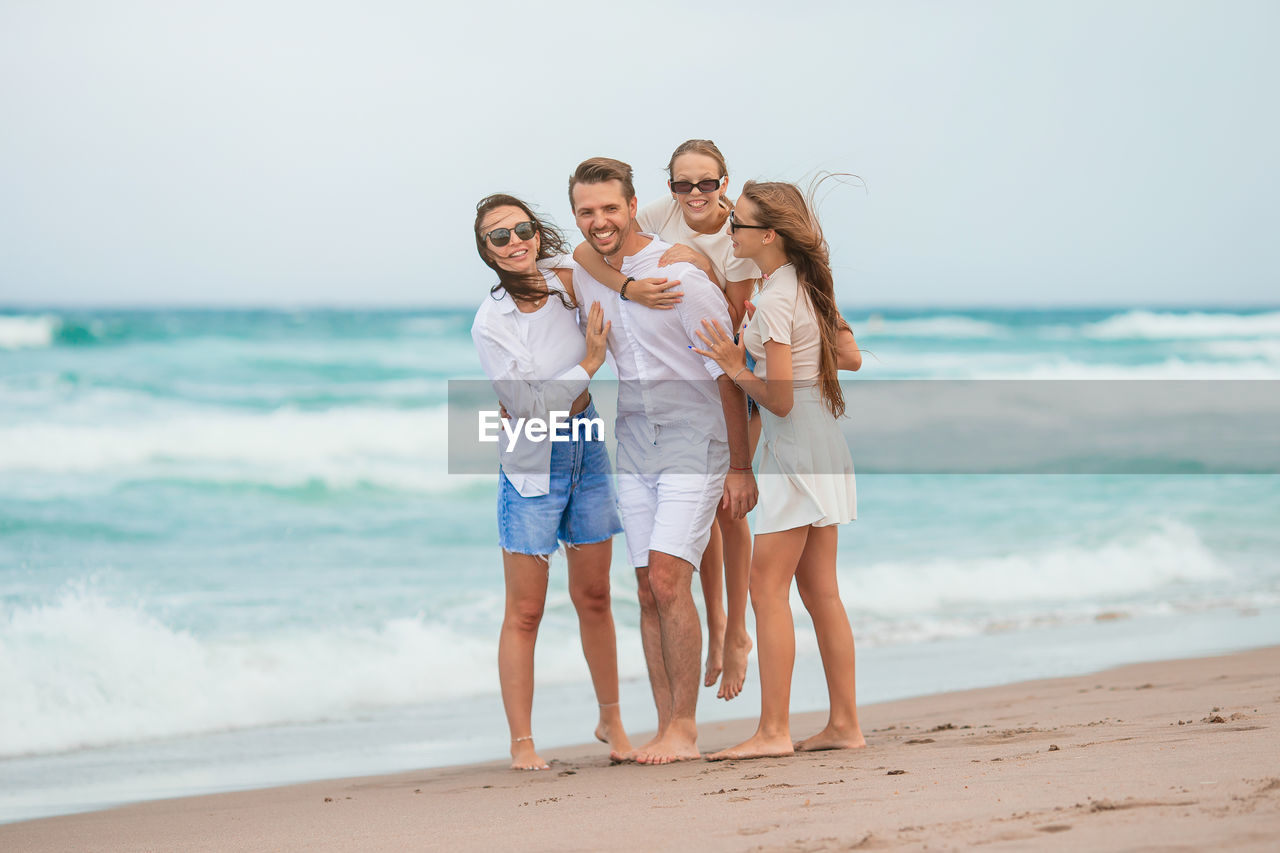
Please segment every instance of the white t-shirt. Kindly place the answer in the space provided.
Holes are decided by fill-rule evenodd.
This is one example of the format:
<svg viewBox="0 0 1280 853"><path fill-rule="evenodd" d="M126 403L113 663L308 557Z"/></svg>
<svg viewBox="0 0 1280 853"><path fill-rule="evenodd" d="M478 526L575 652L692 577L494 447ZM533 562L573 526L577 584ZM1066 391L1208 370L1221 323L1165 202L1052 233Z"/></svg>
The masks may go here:
<svg viewBox="0 0 1280 853"><path fill-rule="evenodd" d="M793 381L797 383L812 383L820 380L821 334L816 314L808 297L801 287L792 264L784 264L771 276L764 278L761 289L755 298L756 311L748 323L745 332L745 347L757 361L753 373L762 380L767 380L764 343L771 340L791 347Z"/></svg>
<svg viewBox="0 0 1280 853"><path fill-rule="evenodd" d="M576 309L566 308L557 293L566 292L557 275L547 267L554 263L563 266L563 258L539 263L551 294L537 311L524 314L503 290L487 296L478 310L471 331L481 365L509 416L550 420L550 411L570 411L574 401L588 385L590 377L580 364L587 351ZM529 497L548 494L552 444L548 441L532 442L521 438L509 452L505 435L497 442L503 473L522 496Z"/></svg>
<svg viewBox="0 0 1280 853"><path fill-rule="evenodd" d="M693 247L708 257L716 274L719 288L725 290L729 282L759 279L760 272L755 263L748 259L733 256L728 220L723 223L719 231L713 234L703 234L692 229L685 220L678 201L669 196L644 205L637 213L637 221L642 231L655 234L669 244L683 244ZM677 277L666 268L661 268L655 275L666 275L671 278Z"/></svg>
<svg viewBox="0 0 1280 853"><path fill-rule="evenodd" d="M647 430L656 425L686 425L700 434L721 441L728 441L716 378L724 373L714 361L695 354L689 345L703 347L696 333L705 317L717 321L726 332L732 327L726 303L717 286L692 264L681 262L658 270L657 261L671 245L653 238L645 248L623 260L621 273L638 278L663 274L680 279L685 298L671 310L650 309L620 298L618 292L603 285L580 267L574 270L574 287L580 305L589 306L598 300L611 327L607 343L619 381L618 420L637 415L647 420Z"/></svg>

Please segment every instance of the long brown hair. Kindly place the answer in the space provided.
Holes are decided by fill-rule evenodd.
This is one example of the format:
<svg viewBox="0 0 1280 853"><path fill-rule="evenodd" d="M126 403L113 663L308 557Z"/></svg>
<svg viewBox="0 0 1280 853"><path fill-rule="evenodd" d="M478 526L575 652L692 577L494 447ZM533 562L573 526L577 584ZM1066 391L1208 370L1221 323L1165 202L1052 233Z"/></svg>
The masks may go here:
<svg viewBox="0 0 1280 853"><path fill-rule="evenodd" d="M474 230L477 250L482 260L497 273L499 281L489 292L494 296L501 290L516 301L531 303L536 302L554 292L566 308L575 308L576 304L568 294L559 290L551 291L541 273L516 273L501 268L493 258L487 244L487 239L481 232L482 222L487 214L497 208L507 206L518 207L534 224L539 237L539 248L535 259L540 260L569 253L570 249L563 235L551 222L544 220L534 213L530 206L518 198L508 194L498 193L484 197L477 203Z"/></svg>
<svg viewBox="0 0 1280 853"><path fill-rule="evenodd" d="M774 230L783 240L783 248L788 261L794 266L802 291L807 295L818 321L821 341L820 366L820 383L824 401L834 416L841 417L845 411L845 403L838 379L836 339L844 322L835 304L833 275L830 266L829 251L820 225L801 191L791 183L746 181L742 194L756 205L758 224Z"/></svg>

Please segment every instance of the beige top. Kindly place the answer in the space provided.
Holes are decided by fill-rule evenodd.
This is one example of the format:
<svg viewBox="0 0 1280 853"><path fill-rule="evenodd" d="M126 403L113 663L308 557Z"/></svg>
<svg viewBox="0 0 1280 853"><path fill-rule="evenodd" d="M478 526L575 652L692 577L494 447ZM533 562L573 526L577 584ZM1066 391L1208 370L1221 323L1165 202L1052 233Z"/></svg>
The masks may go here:
<svg viewBox="0 0 1280 853"><path fill-rule="evenodd" d="M713 234L704 234L696 231L687 224L676 200L669 196L646 205L637 212L637 221L642 231L655 234L667 243L688 245L700 251L710 259L715 273L716 282L722 291L726 289L728 282L753 280L760 277L760 273L753 261L733 256L727 218L719 231Z"/></svg>
<svg viewBox="0 0 1280 853"><path fill-rule="evenodd" d="M762 380L767 380L764 343L770 340L791 346L793 381L800 383L812 383L820 380L821 335L818 320L807 294L802 291L794 267L786 263L772 275L764 277L761 289L754 300L756 311L748 323L745 333L745 347L757 361L753 373Z"/></svg>

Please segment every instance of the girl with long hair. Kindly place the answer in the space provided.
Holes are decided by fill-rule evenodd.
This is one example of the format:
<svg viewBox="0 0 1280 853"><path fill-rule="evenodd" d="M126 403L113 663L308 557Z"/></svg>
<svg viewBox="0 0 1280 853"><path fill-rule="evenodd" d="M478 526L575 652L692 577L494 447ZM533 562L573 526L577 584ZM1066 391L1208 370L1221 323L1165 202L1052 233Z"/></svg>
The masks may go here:
<svg viewBox="0 0 1280 853"><path fill-rule="evenodd" d="M511 448L500 442L498 521L506 591L505 612L499 640L499 679L510 732L512 769L541 770L549 766L535 751L531 729L535 643L546 597L550 554L565 543L570 597L577 611L582 645L600 709L595 735L623 758L632 750L621 721L614 624L612 620L609 573L613 536L622 530L604 438L572 424L599 419L586 386L604 360L609 327L597 302L590 307L582 333L570 269L550 268L568 250L562 235L517 197L496 193L478 202L473 229L480 258L499 276L477 313L471 331L482 365L508 417L550 419L550 412L569 412L571 441L519 441Z"/></svg>
<svg viewBox="0 0 1280 853"><path fill-rule="evenodd" d="M763 424L756 531L750 577L750 597L756 619L762 712L756 733L744 743L707 756L713 760L782 755L798 750L854 748L866 745L857 717L855 686L855 648L850 624L838 591L836 561L838 526L856 518L856 494L851 456L836 420L846 412L837 369L861 366L856 346L842 359L840 337L851 334L837 310L827 244L804 196L792 184L746 182L729 222L735 255L753 260L765 275L753 312L737 342L729 332L707 323L703 354L714 359L761 407ZM789 700L796 645L789 594L793 577L814 624L828 688L830 709L827 726L820 732L793 745L789 725ZM754 369L747 366L747 352L756 358Z"/></svg>

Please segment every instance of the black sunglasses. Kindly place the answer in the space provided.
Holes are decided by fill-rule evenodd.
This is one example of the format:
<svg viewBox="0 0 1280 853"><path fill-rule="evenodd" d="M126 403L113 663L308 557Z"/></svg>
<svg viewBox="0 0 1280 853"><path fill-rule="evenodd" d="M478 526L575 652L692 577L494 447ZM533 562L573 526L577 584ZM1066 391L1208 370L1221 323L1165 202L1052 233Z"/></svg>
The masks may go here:
<svg viewBox="0 0 1280 853"><path fill-rule="evenodd" d="M678 194L690 194L695 186L701 193L709 193L713 192L719 188L723 178L716 179L708 179L696 182L686 181L673 181L669 182L669 186L672 192Z"/></svg>
<svg viewBox="0 0 1280 853"><path fill-rule="evenodd" d="M508 244L513 232L518 239L523 240L531 239L538 231L533 221L524 221L516 224L511 228L504 227L495 229L482 235L482 239L487 239L495 247L502 247Z"/></svg>
<svg viewBox="0 0 1280 853"><path fill-rule="evenodd" d="M741 223L736 220L735 212L731 211L729 214L729 228L731 233L743 228L749 229L772 230L770 226L756 225Z"/></svg>

